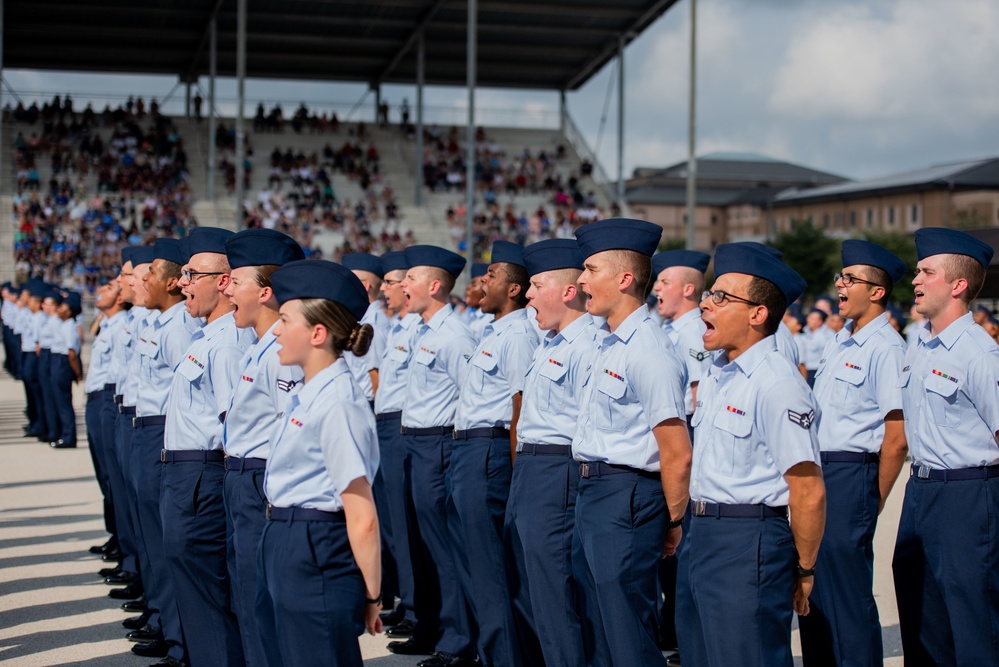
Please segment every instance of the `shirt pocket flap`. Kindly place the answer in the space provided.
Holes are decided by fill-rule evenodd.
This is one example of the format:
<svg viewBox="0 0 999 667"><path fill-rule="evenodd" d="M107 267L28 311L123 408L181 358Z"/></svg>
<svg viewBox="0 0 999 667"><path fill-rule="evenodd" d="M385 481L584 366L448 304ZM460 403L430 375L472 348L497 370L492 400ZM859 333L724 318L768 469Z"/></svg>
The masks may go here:
<svg viewBox="0 0 999 667"><path fill-rule="evenodd" d="M414 361L425 366L432 366L436 358L435 353L425 349L419 349L414 355Z"/></svg>
<svg viewBox="0 0 999 667"><path fill-rule="evenodd" d="M142 355L153 359L157 357L159 353L159 345L149 340L144 341L140 340L137 350Z"/></svg>
<svg viewBox="0 0 999 667"><path fill-rule="evenodd" d="M112 345L108 339L96 338L93 344L93 350L97 352L103 353L108 351Z"/></svg>
<svg viewBox="0 0 999 667"><path fill-rule="evenodd" d="M473 363L477 367L488 373L495 369L499 360L496 355L485 351L480 351L475 357Z"/></svg>
<svg viewBox="0 0 999 667"><path fill-rule="evenodd" d="M406 362L409 356L409 351L404 348L398 347L393 347L389 352L388 357L392 360L397 362L402 363Z"/></svg>
<svg viewBox="0 0 999 667"><path fill-rule="evenodd" d="M564 377L568 370L568 366L563 362L559 362L552 359L547 359L542 362L542 366L539 371L540 375L554 382L558 382Z"/></svg>
<svg viewBox="0 0 999 667"><path fill-rule="evenodd" d="M956 393L960 383L954 378L948 374L943 373L939 371L934 371L925 379L925 386L927 390L946 398L950 397Z"/></svg>
<svg viewBox="0 0 999 667"><path fill-rule="evenodd" d="M715 419L714 426L719 429L739 438L748 437L752 429L753 419L751 415L747 413L740 414L729 410L726 410Z"/></svg>
<svg viewBox="0 0 999 667"><path fill-rule="evenodd" d="M865 378L865 374L862 369L844 365L836 370L835 377L852 385L858 386L862 384Z"/></svg>
<svg viewBox="0 0 999 667"><path fill-rule="evenodd" d="M204 373L204 368L197 363L189 359L185 359L179 366L177 370L179 374L192 383L198 380Z"/></svg>
<svg viewBox="0 0 999 667"><path fill-rule="evenodd" d="M616 374L612 375L611 372L605 369L599 376L596 387L599 391L613 399L617 400L623 397L626 391L627 386L624 378Z"/></svg>

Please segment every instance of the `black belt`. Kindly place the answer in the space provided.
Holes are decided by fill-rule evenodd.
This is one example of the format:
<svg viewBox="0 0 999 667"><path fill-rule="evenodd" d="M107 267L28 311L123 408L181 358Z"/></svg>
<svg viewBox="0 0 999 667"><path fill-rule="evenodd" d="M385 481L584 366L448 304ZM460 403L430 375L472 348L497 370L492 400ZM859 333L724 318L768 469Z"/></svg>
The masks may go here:
<svg viewBox="0 0 999 667"><path fill-rule="evenodd" d="M831 463L878 463L880 458L878 453L835 451L827 451L825 452L820 452L820 456L822 464Z"/></svg>
<svg viewBox="0 0 999 667"><path fill-rule="evenodd" d="M154 415L156 416L138 417L134 417L132 421L133 428L140 428L150 426L155 426L164 425L166 421L166 416L162 415Z"/></svg>
<svg viewBox="0 0 999 667"><path fill-rule="evenodd" d="M476 438L505 438L509 439L510 435L510 431L506 428L494 427L483 427L464 430L453 429L453 440L466 440Z"/></svg>
<svg viewBox="0 0 999 667"><path fill-rule="evenodd" d="M106 392L106 390L97 390L92 392L88 392L86 395L88 402L101 398Z"/></svg>
<svg viewBox="0 0 999 667"><path fill-rule="evenodd" d="M116 405L122 405L123 398L123 394L115 394L113 398Z"/></svg>
<svg viewBox="0 0 999 667"><path fill-rule="evenodd" d="M596 462L585 462L580 464L580 475L584 478L591 478L612 475L629 473L650 479L661 480L660 473L647 471L623 465L594 461Z"/></svg>
<svg viewBox="0 0 999 667"><path fill-rule="evenodd" d="M447 435L452 434L454 430L452 426L426 427L427 428L419 427L413 427L401 426L400 431L402 435L426 436L433 435Z"/></svg>
<svg viewBox="0 0 999 667"><path fill-rule="evenodd" d="M787 506L780 506L774 507L762 504L718 504L699 501L691 501L690 505L692 515L698 517L761 519L789 516Z"/></svg>
<svg viewBox="0 0 999 667"><path fill-rule="evenodd" d="M160 460L164 463L185 462L200 462L204 463L215 462L222 462L225 458L224 453L220 450L164 450L161 450Z"/></svg>
<svg viewBox="0 0 999 667"><path fill-rule="evenodd" d="M113 391L116 389L116 385L113 383L108 383L103 386L103 391Z"/></svg>
<svg viewBox="0 0 999 667"><path fill-rule="evenodd" d="M381 413L376 415L376 421L379 422L391 420L401 420L402 411L395 411L393 412L389 412Z"/></svg>
<svg viewBox="0 0 999 667"><path fill-rule="evenodd" d="M336 523L346 523L344 511L332 512L309 508L290 507L292 508L275 507L268 505L266 512L266 519L274 521L306 521Z"/></svg>
<svg viewBox="0 0 999 667"><path fill-rule="evenodd" d="M136 414L136 410L135 406L127 406L119 404L118 410L120 414L127 416L133 416Z"/></svg>
<svg viewBox="0 0 999 667"><path fill-rule="evenodd" d="M267 460L259 458L247 457L242 458L238 457L229 456L225 458L225 466L226 470L235 470L239 471L248 470L261 470L266 468Z"/></svg>
<svg viewBox="0 0 999 667"><path fill-rule="evenodd" d="M531 443L520 443L517 450L517 454L558 455L572 456L571 446L567 445L539 444Z"/></svg>
<svg viewBox="0 0 999 667"><path fill-rule="evenodd" d="M984 480L999 477L999 465L956 469L932 469L927 466L912 464L910 471L910 476L937 481L955 481Z"/></svg>

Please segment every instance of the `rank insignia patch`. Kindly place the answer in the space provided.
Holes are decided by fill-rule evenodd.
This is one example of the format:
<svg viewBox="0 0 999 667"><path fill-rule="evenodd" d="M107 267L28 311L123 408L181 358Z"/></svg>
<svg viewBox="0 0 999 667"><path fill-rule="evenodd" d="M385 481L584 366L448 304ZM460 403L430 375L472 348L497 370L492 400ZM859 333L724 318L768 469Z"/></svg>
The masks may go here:
<svg viewBox="0 0 999 667"><path fill-rule="evenodd" d="M689 354L698 361L702 361L710 356L708 351L698 351L693 349L689 349Z"/></svg>
<svg viewBox="0 0 999 667"><path fill-rule="evenodd" d="M798 413L792 410L788 410L788 416L790 421L795 424L806 430L811 426L815 419L815 414L813 409L806 413Z"/></svg>

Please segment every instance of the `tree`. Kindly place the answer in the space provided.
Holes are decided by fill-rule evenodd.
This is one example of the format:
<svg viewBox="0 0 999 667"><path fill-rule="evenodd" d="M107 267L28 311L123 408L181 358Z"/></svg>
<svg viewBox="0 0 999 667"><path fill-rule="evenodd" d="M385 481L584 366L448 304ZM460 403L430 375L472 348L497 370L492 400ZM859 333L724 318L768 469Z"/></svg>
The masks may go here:
<svg viewBox="0 0 999 667"><path fill-rule="evenodd" d="M914 238L912 235L899 232L872 232L864 233L864 239L882 246L895 254L904 261L908 268L907 273L896 283L890 300L906 308L911 305L914 299L912 281L917 260Z"/></svg>
<svg viewBox="0 0 999 667"><path fill-rule="evenodd" d="M833 276L840 267L840 243L813 226L811 220L806 220L792 220L790 231L782 232L769 244L783 253L783 260L803 277L807 284L805 296L813 298L828 291L833 283Z"/></svg>

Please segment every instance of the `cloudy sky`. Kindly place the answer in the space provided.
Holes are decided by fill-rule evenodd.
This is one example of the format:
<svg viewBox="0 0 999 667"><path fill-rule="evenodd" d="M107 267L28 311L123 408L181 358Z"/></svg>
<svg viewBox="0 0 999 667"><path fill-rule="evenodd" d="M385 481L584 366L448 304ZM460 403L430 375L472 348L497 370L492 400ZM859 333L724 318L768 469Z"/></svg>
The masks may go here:
<svg viewBox="0 0 999 667"><path fill-rule="evenodd" d="M990 0L698 0L698 155L718 151L755 152L858 179L873 177L958 160L999 155L999 19L999 2ZM689 0L680 2L626 49L625 173L637 166L666 166L686 159L689 26ZM164 77L114 77L6 70L3 75L15 90L44 92L98 90L109 94L133 92L164 98L177 80ZM616 175L616 99L611 99L603 133L599 129L613 66L604 69L578 92L569 94L569 110L594 147L599 138L601 161L610 175ZM528 91L480 90L476 107L496 110L487 118L555 123L557 95ZM324 85L249 81L248 98L286 99L285 110L302 98L348 109L364 95L364 85ZM458 122L467 97L463 89L430 88L426 102L443 122ZM414 99L414 87L388 85L382 95L392 104ZM219 98L235 98L235 87L230 80L219 84Z"/></svg>

